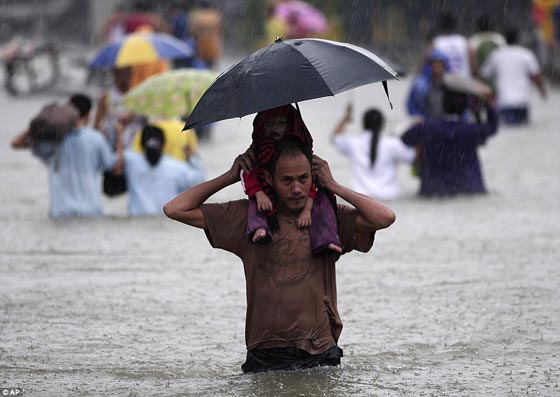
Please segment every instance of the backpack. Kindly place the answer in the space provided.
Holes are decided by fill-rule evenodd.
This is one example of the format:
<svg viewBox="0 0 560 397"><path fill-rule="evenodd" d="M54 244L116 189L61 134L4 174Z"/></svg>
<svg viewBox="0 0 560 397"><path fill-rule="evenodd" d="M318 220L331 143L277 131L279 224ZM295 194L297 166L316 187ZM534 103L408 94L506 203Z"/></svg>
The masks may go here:
<svg viewBox="0 0 560 397"><path fill-rule="evenodd" d="M76 127L79 117L78 111L71 105L60 105L53 103L42 108L38 115L33 118L30 123L29 130L31 141L36 143L42 141L57 143L61 142L65 135L70 132Z"/></svg>

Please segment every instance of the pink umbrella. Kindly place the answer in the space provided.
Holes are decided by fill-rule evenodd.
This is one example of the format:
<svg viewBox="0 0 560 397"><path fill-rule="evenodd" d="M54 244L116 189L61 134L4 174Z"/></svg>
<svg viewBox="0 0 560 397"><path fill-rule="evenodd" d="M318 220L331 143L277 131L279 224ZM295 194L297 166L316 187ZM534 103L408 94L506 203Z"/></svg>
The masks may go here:
<svg viewBox="0 0 560 397"><path fill-rule="evenodd" d="M328 26L327 20L324 14L319 10L306 2L298 0L291 0L278 3L275 7L275 16L279 17L287 22L289 26L289 38L299 38L307 36L311 34L318 34L323 33L327 30Z"/></svg>

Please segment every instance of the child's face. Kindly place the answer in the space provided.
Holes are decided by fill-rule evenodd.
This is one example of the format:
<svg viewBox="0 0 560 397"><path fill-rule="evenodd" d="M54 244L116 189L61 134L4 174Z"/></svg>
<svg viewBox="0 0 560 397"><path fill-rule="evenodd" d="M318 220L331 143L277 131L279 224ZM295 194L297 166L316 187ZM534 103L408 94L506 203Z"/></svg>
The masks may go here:
<svg viewBox="0 0 560 397"><path fill-rule="evenodd" d="M285 134L287 127L287 116L275 116L266 121L263 127L263 133L266 138L276 139L280 139Z"/></svg>

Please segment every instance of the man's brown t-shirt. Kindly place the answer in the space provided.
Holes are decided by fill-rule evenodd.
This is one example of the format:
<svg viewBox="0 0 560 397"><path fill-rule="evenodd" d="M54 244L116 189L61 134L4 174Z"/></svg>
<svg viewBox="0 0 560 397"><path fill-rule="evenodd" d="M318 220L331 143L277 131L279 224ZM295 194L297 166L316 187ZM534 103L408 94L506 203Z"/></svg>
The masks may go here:
<svg viewBox="0 0 560 397"><path fill-rule="evenodd" d="M251 243L246 235L248 200L240 200L218 204L206 204L201 207L204 214L207 227L205 231L211 246L234 253L242 259L245 274L247 302L246 329L246 349L285 347L295 347L306 351L311 354L319 354L336 345L343 325L337 312L336 293L335 254L312 256L308 231L297 228L294 217L278 215L279 229L272 236L272 241L265 244ZM355 249L365 253L372 247L375 233L355 234L355 224L358 211L349 207L339 205L338 232L344 254Z"/></svg>

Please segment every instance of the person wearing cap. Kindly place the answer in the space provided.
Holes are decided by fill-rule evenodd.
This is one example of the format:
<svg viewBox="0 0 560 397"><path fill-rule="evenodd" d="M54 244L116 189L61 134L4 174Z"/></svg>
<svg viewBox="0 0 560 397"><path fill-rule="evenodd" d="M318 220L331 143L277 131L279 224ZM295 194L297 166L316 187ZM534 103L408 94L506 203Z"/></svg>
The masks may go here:
<svg viewBox="0 0 560 397"><path fill-rule="evenodd" d="M186 161L180 161L164 153L164 149L166 138L163 130L154 124L148 124L142 130L140 137L141 153L131 149L124 150L124 173L129 195L128 212L131 216L154 215L163 215L163 205L183 191L205 180L204 175L197 166Z"/></svg>
<svg viewBox="0 0 560 397"><path fill-rule="evenodd" d="M75 94L70 99L69 103L64 105L53 104L45 106L41 112L32 121L28 129L14 138L11 145L15 149L30 148L35 156L39 158L48 167L49 175L50 208L49 213L52 218L59 218L79 216L88 217L103 215L101 188L101 174L107 170L117 170L122 166L118 154L122 150L119 144L115 153L100 132L88 127L89 116L92 105L91 98L82 94Z"/></svg>

